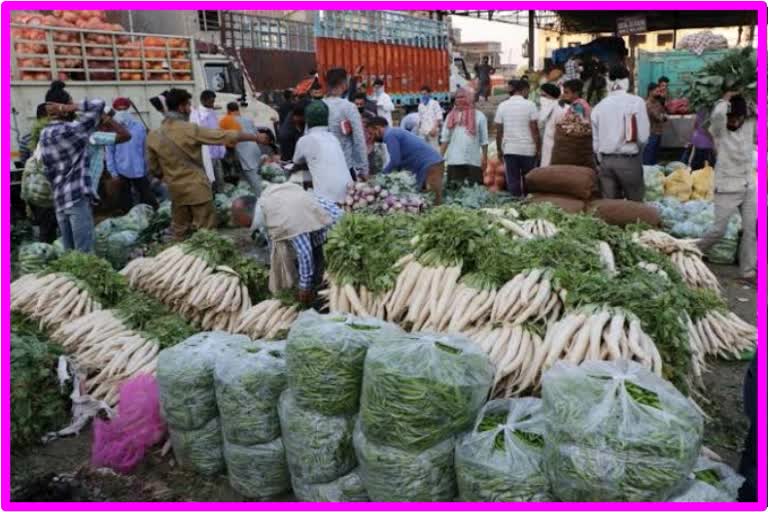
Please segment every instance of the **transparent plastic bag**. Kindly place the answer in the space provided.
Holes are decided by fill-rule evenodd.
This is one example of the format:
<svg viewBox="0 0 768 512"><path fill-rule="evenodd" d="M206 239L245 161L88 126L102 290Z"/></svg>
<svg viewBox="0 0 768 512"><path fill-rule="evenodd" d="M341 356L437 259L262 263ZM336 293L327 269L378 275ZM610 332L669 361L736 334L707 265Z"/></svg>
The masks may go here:
<svg viewBox="0 0 768 512"><path fill-rule="evenodd" d="M370 500L363 484L359 469L356 469L332 482L323 484L308 484L296 478L292 478L292 485L294 494L299 501L308 502L366 502Z"/></svg>
<svg viewBox="0 0 768 512"><path fill-rule="evenodd" d="M359 422L354 433L355 448L359 461L363 483L372 501L402 502L434 502L451 501L457 496L457 488L454 464L454 456L455 442L454 438L447 439L423 451L413 452L373 443L364 435Z"/></svg>
<svg viewBox="0 0 768 512"><path fill-rule="evenodd" d="M214 380L217 405L221 420L222 432L225 440L236 445L248 446L272 441L280 436L280 425L277 410L277 405L280 395L285 389L287 384L284 351L260 344L240 350L233 350L219 357L214 369Z"/></svg>
<svg viewBox="0 0 768 512"><path fill-rule="evenodd" d="M139 375L125 381L120 385L119 394L120 400L117 414L109 421L94 419L91 464L96 467L107 467L119 472L128 473L134 470L143 459L147 449L160 442L165 436L167 431L165 423L160 413L158 388L155 378L149 375Z"/></svg>
<svg viewBox="0 0 768 512"><path fill-rule="evenodd" d="M553 493L561 501L665 501L685 480L695 464L700 448L703 429L703 420L690 401L668 382L657 377L637 363L625 361L588 361L579 366L558 362L542 377L542 398L547 427L545 439L544 462Z"/></svg>
<svg viewBox="0 0 768 512"><path fill-rule="evenodd" d="M160 393L160 400L163 416L171 427L183 430L195 430L201 428L218 415L214 385L213 372L217 358L223 351L252 344L248 337L220 332L203 332L192 336L179 344L160 351L157 366L157 377Z"/></svg>
<svg viewBox="0 0 768 512"><path fill-rule="evenodd" d="M221 473L225 466L222 448L222 438L219 418L217 417L205 424L202 428L194 430L181 430L169 427L170 438L174 455L179 465L204 475L213 475Z"/></svg>
<svg viewBox="0 0 768 512"><path fill-rule="evenodd" d="M493 369L485 353L464 337L444 335L420 334L401 337L403 342L373 345L369 350L365 365L360 413L364 433L370 442L417 451L427 448L466 430L470 429L481 407L487 398L493 378Z"/></svg>
<svg viewBox="0 0 768 512"><path fill-rule="evenodd" d="M455 453L456 474L461 501L476 502L532 502L551 501L549 482L542 463L545 429L545 424L541 401L535 398L522 398L507 400L494 400L486 404L478 417L473 431L458 440Z"/></svg>
<svg viewBox="0 0 768 512"><path fill-rule="evenodd" d="M294 323L288 336L287 361L289 384L299 405L327 415L355 413L358 408L364 361L368 348L373 342L396 337L402 334L402 330L395 325L372 318L361 318L341 314L321 315L312 310L302 313Z"/></svg>
<svg viewBox="0 0 768 512"><path fill-rule="evenodd" d="M703 456L699 457L692 473L687 481L685 490L670 500L674 502L737 502L739 491L745 479L736 473L732 468L725 464L716 462Z"/></svg>
<svg viewBox="0 0 768 512"><path fill-rule="evenodd" d="M297 405L292 390L288 389L281 395L278 408L283 441L286 449L286 458L292 476L306 483L327 483L337 479L357 466L352 438L355 420L354 415L325 416Z"/></svg>
<svg viewBox="0 0 768 512"><path fill-rule="evenodd" d="M244 496L255 499L266 499L278 496L290 490L291 486L290 476L285 458L285 451L282 439L278 438L267 443L248 446L243 446L223 441L223 452L230 484L233 489Z"/></svg>
<svg viewBox="0 0 768 512"><path fill-rule="evenodd" d="M645 189L645 196L644 198L646 202L660 200L664 195L664 182L665 176L660 166L653 165L655 166L643 166Z"/></svg>

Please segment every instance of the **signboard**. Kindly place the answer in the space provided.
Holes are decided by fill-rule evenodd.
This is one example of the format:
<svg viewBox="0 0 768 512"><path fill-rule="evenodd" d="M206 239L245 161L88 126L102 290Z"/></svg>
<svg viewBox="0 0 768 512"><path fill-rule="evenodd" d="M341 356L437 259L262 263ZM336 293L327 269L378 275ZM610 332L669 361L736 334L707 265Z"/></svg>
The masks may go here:
<svg viewBox="0 0 768 512"><path fill-rule="evenodd" d="M639 16L634 16L622 17L617 19L617 33L620 35L627 35L647 32L646 17L641 15Z"/></svg>

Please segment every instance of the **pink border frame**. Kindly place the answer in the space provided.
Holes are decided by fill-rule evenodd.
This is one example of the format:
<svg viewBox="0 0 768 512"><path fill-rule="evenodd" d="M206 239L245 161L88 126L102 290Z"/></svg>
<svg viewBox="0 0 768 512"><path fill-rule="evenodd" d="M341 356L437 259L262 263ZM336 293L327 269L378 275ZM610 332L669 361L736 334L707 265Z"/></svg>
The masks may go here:
<svg viewBox="0 0 768 512"><path fill-rule="evenodd" d="M80 510L162 510L169 511L192 510L230 510L235 511L258 510L434 510L521 510L540 511L563 510L583 511L614 510L638 511L643 510L718 510L749 511L766 509L766 362L765 351L766 311L766 157L759 158L758 203L759 219L758 242L759 258L757 316L760 348L758 357L758 501L751 503L497 503L326 503L183 502L161 503L134 502L68 503L10 502L10 352L9 348L10 316L9 306L10 274L10 186L2 185L2 274L7 277L2 282L2 435L2 509L20 511L57 510L73 511ZM758 155L766 155L766 50L766 3L756 1L685 2L681 1L661 2L594 2L528 1L511 3L496 1L469 2L465 1L447 1L436 3L420 1L375 1L363 3L366 10L391 9L430 9L439 8L476 9L480 7L496 9L571 10L753 10L758 12ZM2 4L1 22L5 32L2 42L2 119L10 119L10 43L10 10L84 9L99 8L103 9L168 10L177 8L178 2L147 2L131 1L97 2L9 1ZM294 9L315 10L319 9L334 10L361 6L358 2L324 1L317 2L297 1L268 1L257 3L261 9L281 9L288 6ZM254 2L231 1L223 2L192 1L183 3L184 10L211 8L253 8ZM10 125L1 131L3 154L10 154ZM10 160L2 158L2 180L8 176Z"/></svg>

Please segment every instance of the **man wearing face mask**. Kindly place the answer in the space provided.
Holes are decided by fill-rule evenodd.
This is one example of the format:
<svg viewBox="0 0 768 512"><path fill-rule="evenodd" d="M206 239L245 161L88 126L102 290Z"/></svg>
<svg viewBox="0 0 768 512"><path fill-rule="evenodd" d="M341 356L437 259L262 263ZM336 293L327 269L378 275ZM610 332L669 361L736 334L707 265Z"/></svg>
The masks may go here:
<svg viewBox="0 0 768 512"><path fill-rule="evenodd" d="M650 135L643 154L643 165L656 165L662 137L667 119L666 110L664 106L664 99L660 84L651 83L648 87L648 96L646 100L647 111L650 122Z"/></svg>
<svg viewBox="0 0 768 512"><path fill-rule="evenodd" d="M740 212L742 219L743 233L740 241L739 260L740 271L744 280L754 282L756 275L756 196L755 170L752 161L753 146L755 135L755 119L749 116L747 105L744 97L733 92L727 92L721 100L716 103L710 118L710 132L713 138L718 157L715 167L715 220L711 229L699 242L699 248L705 252L721 239L733 214Z"/></svg>
<svg viewBox="0 0 768 512"><path fill-rule="evenodd" d="M122 144L107 146L107 169L113 177L120 181L121 205L123 209L127 211L133 206L132 191L136 191L141 203L149 205L156 209L158 208L158 201L152 192L146 170L145 153L146 127L128 111L132 104L129 98L120 97L113 101L113 108L115 112L114 121L124 127L131 135L130 140Z"/></svg>
<svg viewBox="0 0 768 512"><path fill-rule="evenodd" d="M380 77L374 81L375 100L377 105L377 115L387 120L390 127L393 127L393 121L392 114L395 110L395 106L390 96L385 91L384 82Z"/></svg>
<svg viewBox="0 0 768 512"><path fill-rule="evenodd" d="M203 165L203 145L223 145L232 146L245 141L267 143L268 139L265 135L215 129L204 128L190 122L191 96L186 90L172 89L165 93L165 117L160 128L151 131L147 137L147 163L149 171L167 184L171 200L172 231L176 240L183 240L193 230L204 228L212 229L216 227L216 220L211 183L207 178Z"/></svg>
<svg viewBox="0 0 768 512"><path fill-rule="evenodd" d="M419 120L417 132L424 140L434 147L439 149L439 142L438 138L443 121L443 111L438 101L433 99L431 95L431 89L427 84L421 87L421 96L418 107Z"/></svg>
<svg viewBox="0 0 768 512"><path fill-rule="evenodd" d="M367 96L364 92L356 92L353 97L353 101L357 107L358 111L363 119L370 119L377 116L377 107L375 102L369 100Z"/></svg>
<svg viewBox="0 0 768 512"><path fill-rule="evenodd" d="M609 72L608 95L591 112L593 148L599 164L599 181L602 194L606 199L626 199L634 201L643 201L645 190L641 153L650 133L650 125L645 101L641 98L629 93L629 71L622 65L614 65Z"/></svg>

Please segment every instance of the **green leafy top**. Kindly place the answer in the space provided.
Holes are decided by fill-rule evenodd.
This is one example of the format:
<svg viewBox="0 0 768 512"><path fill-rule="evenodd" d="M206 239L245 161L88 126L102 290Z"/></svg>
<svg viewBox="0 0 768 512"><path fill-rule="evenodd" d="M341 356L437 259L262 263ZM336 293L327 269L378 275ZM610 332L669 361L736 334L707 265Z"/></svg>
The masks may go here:
<svg viewBox="0 0 768 512"><path fill-rule="evenodd" d="M748 102L754 106L756 99L756 84L757 80L756 67L756 54L753 48L748 47L741 49L736 49L730 52L721 59L710 63L691 76L688 80L688 87L684 95L689 101L694 110L709 109L722 97L723 93L729 90L740 92Z"/></svg>
<svg viewBox="0 0 768 512"><path fill-rule="evenodd" d="M131 290L115 307L118 316L129 327L144 334L148 339L156 340L159 344L161 349L175 345L193 335L196 331L179 316L171 311L163 304L141 292Z"/></svg>
<svg viewBox="0 0 768 512"><path fill-rule="evenodd" d="M77 282L80 287L84 289L106 309L121 301L128 291L128 286L125 278L114 270L109 262L97 256L76 251L69 251L58 259L51 262L44 272L49 273L61 273L70 275Z"/></svg>

